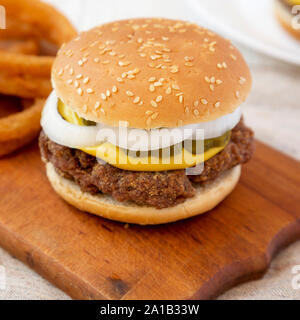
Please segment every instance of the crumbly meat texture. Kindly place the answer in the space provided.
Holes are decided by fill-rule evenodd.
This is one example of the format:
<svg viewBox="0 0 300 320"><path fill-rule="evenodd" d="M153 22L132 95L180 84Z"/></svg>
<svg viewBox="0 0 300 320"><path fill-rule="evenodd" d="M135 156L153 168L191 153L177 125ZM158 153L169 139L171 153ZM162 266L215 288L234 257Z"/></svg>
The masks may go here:
<svg viewBox="0 0 300 320"><path fill-rule="evenodd" d="M195 195L194 183L201 184L207 184L212 182L223 172L237 165L247 162L252 156L254 149L254 144L253 133L251 129L247 128L242 121L232 130L231 139L224 150L205 162L203 172L199 175L195 176L187 176L185 170L181 170L157 172L148 172L128 171L116 168L106 163L102 163L98 159L79 150L62 146L53 142L42 131L39 141L40 148L43 160L47 162L50 161L61 176L74 181L81 187L82 191L94 194L102 193L110 195L120 202L127 201L131 201L139 205L143 205L152 206L158 208L164 208L174 206Z"/></svg>

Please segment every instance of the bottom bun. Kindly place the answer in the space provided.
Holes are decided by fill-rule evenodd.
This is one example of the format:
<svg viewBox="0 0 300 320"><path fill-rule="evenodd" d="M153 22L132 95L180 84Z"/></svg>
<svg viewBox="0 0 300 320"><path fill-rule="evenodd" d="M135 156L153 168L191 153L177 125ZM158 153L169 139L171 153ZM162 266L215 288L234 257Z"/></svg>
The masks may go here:
<svg viewBox="0 0 300 320"><path fill-rule="evenodd" d="M186 201L173 207L161 209L157 209L153 207L145 206L140 206L130 202L119 202L113 199L111 196L102 194L94 195L81 191L80 187L72 181L61 177L55 170L54 166L49 161L46 165L47 171L47 175L55 191L65 200L70 204L81 210L109 219L129 223L144 225L148 225L161 224L180 220L204 213L212 209L222 201L226 196L230 194L238 182L241 172L241 165L237 166L227 171L213 183L204 187L200 186L196 187L196 195L192 198L187 199Z"/></svg>

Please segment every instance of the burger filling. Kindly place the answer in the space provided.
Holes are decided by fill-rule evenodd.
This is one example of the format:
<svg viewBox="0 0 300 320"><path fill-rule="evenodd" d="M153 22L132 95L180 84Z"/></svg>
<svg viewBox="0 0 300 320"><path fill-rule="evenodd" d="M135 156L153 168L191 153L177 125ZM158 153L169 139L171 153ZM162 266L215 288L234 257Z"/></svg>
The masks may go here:
<svg viewBox="0 0 300 320"><path fill-rule="evenodd" d="M79 149L66 147L58 144L50 140L43 131L41 134L39 142L43 160L52 163L59 175L74 182L79 185L82 191L95 195L103 193L111 195L115 199L120 202L129 201L142 205L152 206L159 209L174 206L195 195L197 185L205 185L211 183L225 171L237 165L245 163L251 159L254 149L254 140L252 130L245 126L242 119L231 131L231 134L225 134L219 141L211 141L207 146L206 153L210 150L215 150L205 157L204 170L198 175L187 175L184 169L175 170L153 171L141 171L125 170L109 164L107 161L101 161L96 157L88 152Z"/></svg>

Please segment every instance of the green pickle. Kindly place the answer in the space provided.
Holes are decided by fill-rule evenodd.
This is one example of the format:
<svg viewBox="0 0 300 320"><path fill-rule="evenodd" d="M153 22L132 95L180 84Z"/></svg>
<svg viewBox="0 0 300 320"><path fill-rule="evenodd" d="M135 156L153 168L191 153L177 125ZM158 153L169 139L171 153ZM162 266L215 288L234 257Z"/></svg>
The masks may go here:
<svg viewBox="0 0 300 320"><path fill-rule="evenodd" d="M171 156L176 154L182 152L183 147L194 155L197 155L197 148L206 152L211 149L216 148L225 147L230 140L231 134L231 129L219 137L207 139L204 140L204 146L200 146L203 144L203 141L197 140L188 141L179 143L170 147L169 150ZM65 108L64 104L59 98L58 105L58 110L62 117L67 121L66 117L73 117L75 121L78 125L87 126L94 126L97 124L94 122L80 117L70 109ZM147 151L143 152L137 151L135 152L121 148L120 149L124 152L132 157L141 157L151 156L151 151ZM168 148L163 149L158 149L159 159L162 159L163 152L167 152ZM152 156L157 150L154 150ZM70 110L70 112L67 111Z"/></svg>

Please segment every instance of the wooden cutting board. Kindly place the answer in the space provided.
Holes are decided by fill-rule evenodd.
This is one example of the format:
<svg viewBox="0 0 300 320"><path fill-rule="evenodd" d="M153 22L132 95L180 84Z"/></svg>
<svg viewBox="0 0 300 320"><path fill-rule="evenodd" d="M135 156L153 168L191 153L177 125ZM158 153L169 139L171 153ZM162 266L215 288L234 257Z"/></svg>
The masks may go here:
<svg viewBox="0 0 300 320"><path fill-rule="evenodd" d="M53 192L46 178L44 166L41 162L37 146L33 145L13 155L0 160L0 245L74 298L89 299L196 299L212 298L236 284L263 274L266 270L272 258L279 248L300 237L300 163L258 142L254 159L244 168L241 180L234 192L220 205L208 214L180 222L167 225L152 227L131 226L127 229L123 223L112 222L77 211L63 201Z"/></svg>

